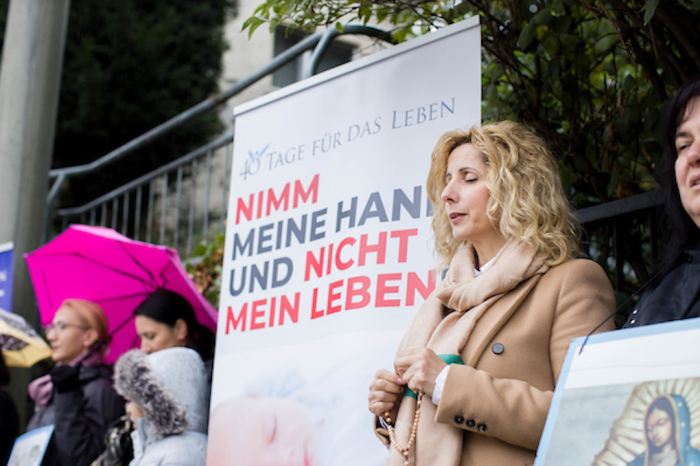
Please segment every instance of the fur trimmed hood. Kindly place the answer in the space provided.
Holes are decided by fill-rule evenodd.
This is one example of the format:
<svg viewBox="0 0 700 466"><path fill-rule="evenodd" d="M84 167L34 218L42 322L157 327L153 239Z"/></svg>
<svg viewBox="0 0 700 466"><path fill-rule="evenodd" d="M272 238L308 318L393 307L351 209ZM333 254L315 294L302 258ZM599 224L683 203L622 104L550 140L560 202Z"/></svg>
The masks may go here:
<svg viewBox="0 0 700 466"><path fill-rule="evenodd" d="M115 366L115 390L126 399L136 403L143 413L144 417L152 426L158 438L191 430L205 433L206 425L207 388L204 364L196 351L188 348L170 348L147 355L139 350L131 350L121 356Z"/></svg>

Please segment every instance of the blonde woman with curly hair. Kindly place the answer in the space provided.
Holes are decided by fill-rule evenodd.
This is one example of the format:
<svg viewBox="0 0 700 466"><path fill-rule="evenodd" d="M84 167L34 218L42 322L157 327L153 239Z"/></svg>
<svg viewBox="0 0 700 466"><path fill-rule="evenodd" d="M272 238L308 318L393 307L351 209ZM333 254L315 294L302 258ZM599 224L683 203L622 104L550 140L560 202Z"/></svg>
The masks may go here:
<svg viewBox="0 0 700 466"><path fill-rule="evenodd" d="M440 269L448 265L446 275L418 312L397 351L394 370L379 370L370 386L369 408L377 417L377 434L390 448L387 465L445 466L520 465L532 464L562 364L571 339L587 334L611 313L616 302L610 282L601 267L591 260L581 258L578 242L579 227L562 187L556 163L543 141L519 123L506 121L460 131L449 131L439 139L433 152L427 183L428 194L434 206L433 223L436 250L442 260ZM606 324L600 331L614 329L613 324Z"/></svg>

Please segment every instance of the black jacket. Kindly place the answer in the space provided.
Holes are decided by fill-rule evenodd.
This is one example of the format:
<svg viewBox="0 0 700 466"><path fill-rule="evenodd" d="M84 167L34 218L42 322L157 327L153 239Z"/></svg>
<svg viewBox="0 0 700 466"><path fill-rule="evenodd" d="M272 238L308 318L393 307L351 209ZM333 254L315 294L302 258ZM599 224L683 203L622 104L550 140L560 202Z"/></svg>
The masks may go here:
<svg viewBox="0 0 700 466"><path fill-rule="evenodd" d="M50 424L55 424L53 436L42 464L46 466L78 466L89 465L104 449L104 438L110 424L124 414L124 400L114 391L111 367L106 364L81 368L79 378L81 385L79 389L63 393L54 393L52 398L44 409L37 409L27 425L27 431Z"/></svg>
<svg viewBox="0 0 700 466"><path fill-rule="evenodd" d="M694 249L685 252L683 261L667 275L661 281L657 287L646 293L635 310L631 314L623 327L626 328L700 316L700 250Z"/></svg>
<svg viewBox="0 0 700 466"><path fill-rule="evenodd" d="M15 403L9 393L2 387L0 387L0 465L6 465L15 440L19 433L19 418Z"/></svg>

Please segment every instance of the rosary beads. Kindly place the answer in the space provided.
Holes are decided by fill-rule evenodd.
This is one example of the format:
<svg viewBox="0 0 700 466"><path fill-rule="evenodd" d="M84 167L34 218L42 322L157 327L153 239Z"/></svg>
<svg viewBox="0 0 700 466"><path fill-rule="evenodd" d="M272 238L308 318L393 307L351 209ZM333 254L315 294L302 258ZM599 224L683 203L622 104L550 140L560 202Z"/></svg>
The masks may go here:
<svg viewBox="0 0 700 466"><path fill-rule="evenodd" d="M399 452L403 454L405 461L404 465L409 466L409 453L415 442L417 428L420 416L420 411L423 395L420 391L417 398L416 409L412 428L408 443L406 447L401 447L396 439L394 430L390 422L392 422L389 411L385 412L385 419L387 422L390 441L392 446L396 448Z"/></svg>

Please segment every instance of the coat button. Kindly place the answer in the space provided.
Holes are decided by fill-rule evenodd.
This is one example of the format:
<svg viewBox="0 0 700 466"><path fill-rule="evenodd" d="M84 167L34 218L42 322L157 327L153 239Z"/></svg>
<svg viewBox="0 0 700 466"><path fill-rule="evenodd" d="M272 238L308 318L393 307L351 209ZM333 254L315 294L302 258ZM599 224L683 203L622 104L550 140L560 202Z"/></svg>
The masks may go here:
<svg viewBox="0 0 700 466"><path fill-rule="evenodd" d="M464 417L461 415L456 415L454 419L455 421L455 423L460 424L464 423Z"/></svg>
<svg viewBox="0 0 700 466"><path fill-rule="evenodd" d="M477 428L479 432L485 432L487 429L487 425L484 423L480 423Z"/></svg>
<svg viewBox="0 0 700 466"><path fill-rule="evenodd" d="M473 428L475 426L475 422L474 419L468 419L466 422L467 427Z"/></svg>
<svg viewBox="0 0 700 466"><path fill-rule="evenodd" d="M497 343L492 346L492 352L497 355L499 355L503 353L504 352L504 348L503 344L499 343Z"/></svg>

